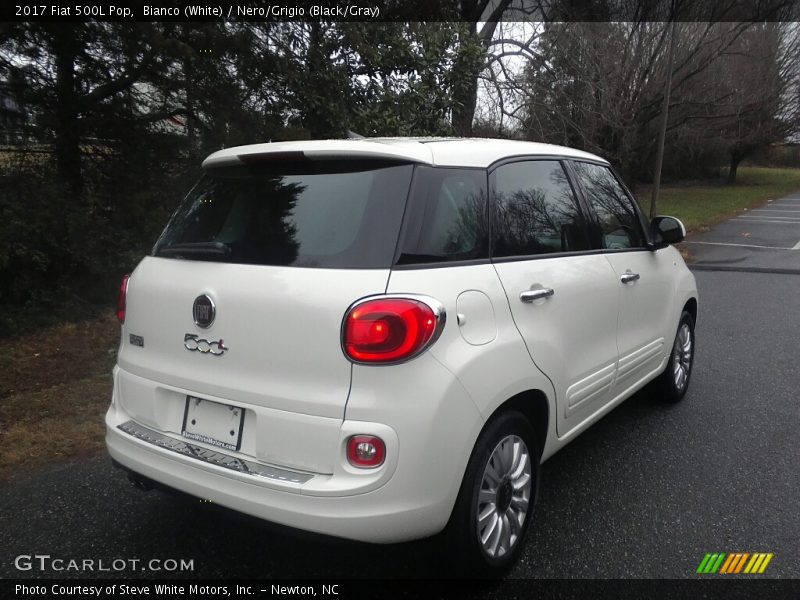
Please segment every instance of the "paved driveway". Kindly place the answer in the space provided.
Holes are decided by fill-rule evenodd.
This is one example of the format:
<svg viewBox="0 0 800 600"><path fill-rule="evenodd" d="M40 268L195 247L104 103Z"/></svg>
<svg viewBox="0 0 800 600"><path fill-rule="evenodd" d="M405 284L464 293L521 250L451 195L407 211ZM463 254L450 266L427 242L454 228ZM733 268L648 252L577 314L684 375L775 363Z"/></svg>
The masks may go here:
<svg viewBox="0 0 800 600"><path fill-rule="evenodd" d="M705 233L693 236L683 244L693 256L693 265L701 269L775 271L800 273L800 193L795 193L783 198L769 201L758 208L746 211Z"/></svg>

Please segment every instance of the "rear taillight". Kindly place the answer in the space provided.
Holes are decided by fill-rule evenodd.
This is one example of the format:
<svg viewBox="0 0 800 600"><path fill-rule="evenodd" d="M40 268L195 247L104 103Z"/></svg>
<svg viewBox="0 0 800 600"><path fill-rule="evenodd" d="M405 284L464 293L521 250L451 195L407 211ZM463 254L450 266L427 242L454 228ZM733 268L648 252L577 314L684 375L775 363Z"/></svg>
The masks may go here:
<svg viewBox="0 0 800 600"><path fill-rule="evenodd" d="M130 276L126 274L123 277L119 287L117 301L117 317L120 323L123 324L125 320L126 306L126 297L128 282Z"/></svg>
<svg viewBox="0 0 800 600"><path fill-rule="evenodd" d="M360 468L373 468L379 466L383 463L385 456L385 444L381 439L375 436L367 435L356 435L349 438L347 445L347 456L349 463L353 466Z"/></svg>
<svg viewBox="0 0 800 600"><path fill-rule="evenodd" d="M439 303L431 299L386 297L366 300L352 306L344 318L342 346L346 355L352 361L362 363L392 363L404 361L417 355L435 340L443 328L445 315L444 310Z"/></svg>

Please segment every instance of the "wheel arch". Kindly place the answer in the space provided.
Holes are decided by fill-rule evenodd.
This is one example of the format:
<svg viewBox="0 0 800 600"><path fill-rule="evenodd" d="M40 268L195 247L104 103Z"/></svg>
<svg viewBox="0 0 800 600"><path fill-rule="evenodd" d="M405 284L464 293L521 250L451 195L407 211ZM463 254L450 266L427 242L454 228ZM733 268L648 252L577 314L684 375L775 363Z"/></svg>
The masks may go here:
<svg viewBox="0 0 800 600"><path fill-rule="evenodd" d="M536 389L529 389L518 393L509 398L498 406L487 419L481 432L494 420L500 415L510 411L516 411L522 414L530 423L536 435L540 454L544 451L547 440L550 422L550 407L547 396L543 391Z"/></svg>
<svg viewBox="0 0 800 600"><path fill-rule="evenodd" d="M487 572L484 564L469 556L467 549L471 547L471 542L479 539L469 534L475 530L462 526L467 518L472 523L472 494L475 489L473 485L475 471L473 463L476 456L475 452L480 448L479 440L500 420L502 416L515 413L523 418L530 424L539 446L538 450L542 453L546 441L552 413L546 393L540 389L530 388L516 393L499 404L485 420L476 438L470 458L462 477L458 495L455 501L447 524L442 533L443 538L456 546L462 552L468 566L466 574L473 576L477 573ZM539 488L539 476L538 461L531 456L531 466L535 481L526 520L526 530L531 520ZM495 575L512 564L497 566L500 571L491 571ZM522 547L517 544L515 553Z"/></svg>
<svg viewBox="0 0 800 600"><path fill-rule="evenodd" d="M695 326L697 322L698 306L697 299L691 296L685 303L683 307L681 312L685 311L689 312L692 317Z"/></svg>

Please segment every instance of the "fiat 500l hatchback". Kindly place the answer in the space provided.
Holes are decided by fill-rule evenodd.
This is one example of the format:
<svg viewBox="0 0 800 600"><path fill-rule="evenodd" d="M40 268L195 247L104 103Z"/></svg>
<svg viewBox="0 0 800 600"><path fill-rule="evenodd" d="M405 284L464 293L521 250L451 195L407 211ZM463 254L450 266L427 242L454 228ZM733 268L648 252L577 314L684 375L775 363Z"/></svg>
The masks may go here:
<svg viewBox="0 0 800 600"><path fill-rule="evenodd" d="M652 392L676 402L685 395L692 370L697 299L695 280L672 245L686 234L680 221L659 216L649 224L606 160L579 150L534 143L476 139L370 139L271 143L222 150L204 160L205 173L174 214L153 250L122 283L118 311L123 330L105 439L112 458L143 485L161 484L270 521L354 540L389 543L442 533L467 565L491 574L509 566L519 551L531 521L540 463L653 379Z"/></svg>

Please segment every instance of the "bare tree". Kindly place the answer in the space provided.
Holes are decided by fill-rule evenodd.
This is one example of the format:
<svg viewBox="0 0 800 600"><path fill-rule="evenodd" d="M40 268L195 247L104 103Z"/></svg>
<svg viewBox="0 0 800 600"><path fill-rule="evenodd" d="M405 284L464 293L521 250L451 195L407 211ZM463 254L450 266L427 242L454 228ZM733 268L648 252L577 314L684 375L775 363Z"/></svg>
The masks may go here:
<svg viewBox="0 0 800 600"><path fill-rule="evenodd" d="M718 128L720 137L726 147L729 158L728 182L735 182L739 164L755 150L786 139L790 135L797 132L800 121L800 109L797 89L800 70L800 54L798 50L798 36L795 24L766 23L756 25L746 32L737 43L736 52L732 52L722 60L719 70L724 80L719 83L729 92L722 109L723 114Z"/></svg>
<svg viewBox="0 0 800 600"><path fill-rule="evenodd" d="M628 172L643 178L650 174L656 143L658 118L662 112L667 63L668 22L641 21L622 23L567 23L543 24L536 55L528 61L523 77L517 81L524 95L524 124L526 137L574 146L605 154ZM791 75L796 70L797 50L784 31L790 26L773 23L758 25L748 22L726 23L682 23L677 25L668 129L672 137L679 134L707 144L730 138L730 150L741 157L786 131L793 105L787 102Z"/></svg>

